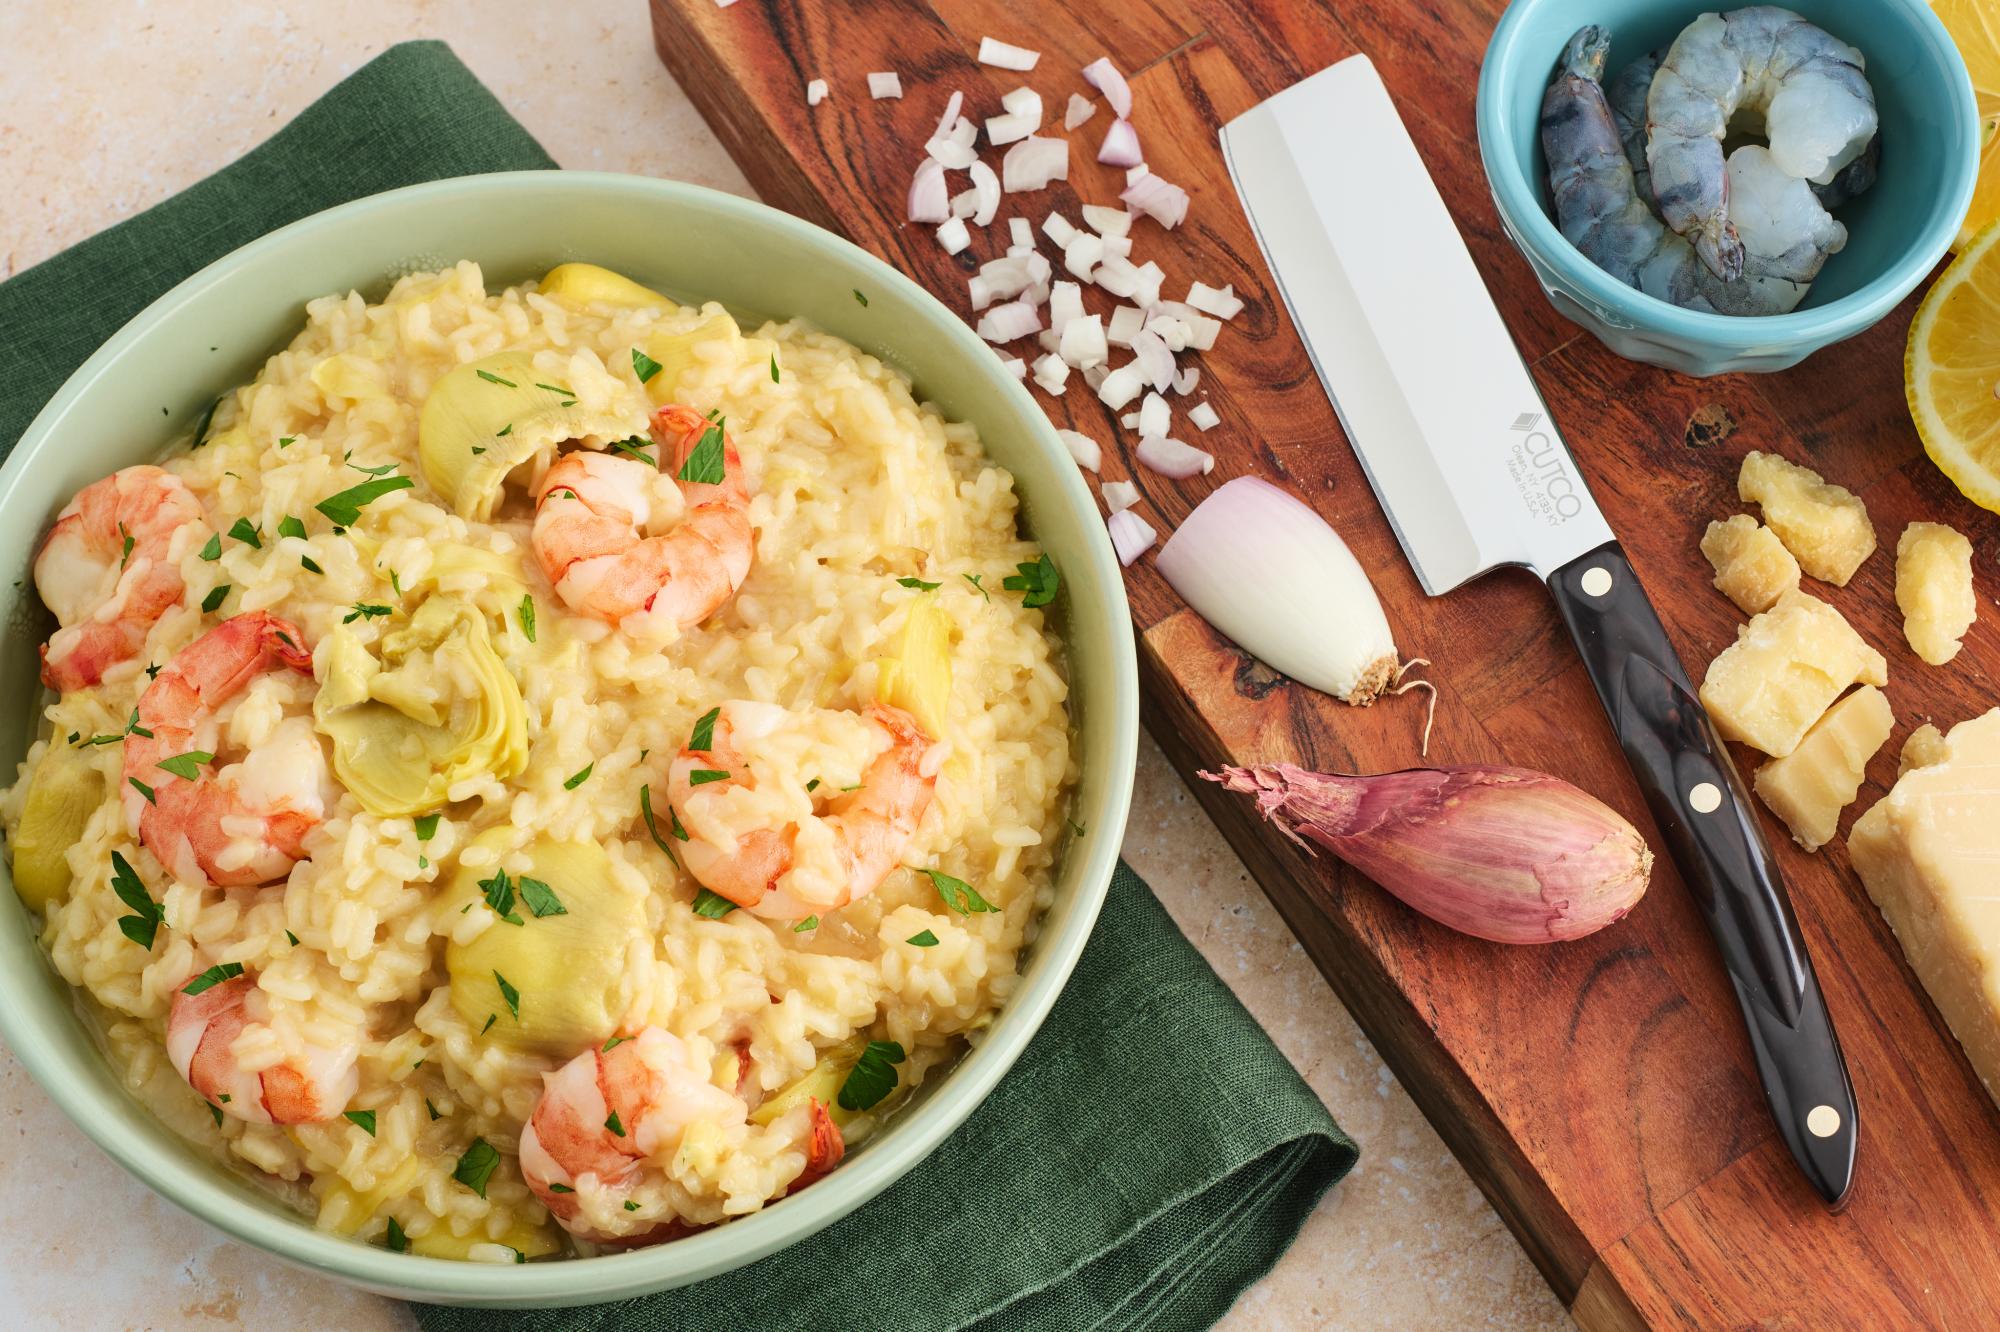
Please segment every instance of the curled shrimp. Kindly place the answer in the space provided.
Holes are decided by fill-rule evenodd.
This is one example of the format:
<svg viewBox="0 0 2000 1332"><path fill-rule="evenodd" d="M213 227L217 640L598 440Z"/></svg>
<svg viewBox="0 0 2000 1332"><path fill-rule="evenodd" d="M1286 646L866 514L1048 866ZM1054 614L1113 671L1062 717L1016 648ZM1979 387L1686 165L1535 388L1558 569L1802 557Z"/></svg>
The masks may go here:
<svg viewBox="0 0 2000 1332"><path fill-rule="evenodd" d="M184 598L180 558L210 534L199 501L178 477L156 466L127 467L84 488L62 509L32 568L37 589L61 626L42 649L44 683L62 693L98 684L113 667L137 658L155 621Z"/></svg>
<svg viewBox="0 0 2000 1332"><path fill-rule="evenodd" d="M1603 29L1589 25L1573 36L1542 104L1541 136L1559 228L1597 266L1629 286L1682 307L1734 315L1761 315L1787 312L1802 300L1827 257L1841 248L1847 236L1804 182L1782 174L1765 148L1745 145L1730 156L1728 168L1745 265L1733 282L1714 276L1688 242L1665 226L1646 203L1601 79L1610 36Z"/></svg>
<svg viewBox="0 0 2000 1332"><path fill-rule="evenodd" d="M689 407L669 405L653 415L650 429L659 453L657 465L603 452L575 451L560 457L540 482L531 544L558 594L571 609L607 621L640 638L663 639L710 616L734 594L750 571L755 537L748 518L749 494L740 456L720 426ZM669 533L644 535L651 516L653 486L662 467L675 477L686 508ZM682 478L693 457L696 467L714 468L717 482Z"/></svg>
<svg viewBox="0 0 2000 1332"><path fill-rule="evenodd" d="M582 1214L587 1195L607 1191L614 1199L630 1192L644 1162L670 1157L691 1125L704 1120L725 1124L742 1124L749 1110L743 1099L711 1083L710 1074L685 1043L659 1027L648 1026L632 1037L617 1040L604 1049L586 1050L544 1078L544 1088L520 1136L519 1159L525 1183L569 1232L598 1242L618 1238L593 1226ZM623 1239L645 1243L672 1237L670 1221L667 1234L654 1227Z"/></svg>
<svg viewBox="0 0 2000 1332"><path fill-rule="evenodd" d="M854 789L830 794L822 812L783 826L739 833L731 846L720 846L696 834L679 844L682 864L701 885L760 916L789 920L842 907L874 890L897 865L931 803L941 751L907 711L875 702L863 710L880 747ZM736 701L721 705L708 750L682 749L671 765L668 788L672 808L685 817L690 802L752 782L744 747L782 723L785 712L771 705ZM810 840L817 873L793 873L802 840ZM712 774L697 783L696 774Z"/></svg>
<svg viewBox="0 0 2000 1332"><path fill-rule="evenodd" d="M358 1088L357 1050L351 1046L333 1051L310 1046L280 1062L258 1070L245 1070L232 1049L244 1028L263 1021L263 993L250 975L239 975L192 994L177 990L169 1011L165 1048L175 1069L206 1100L224 1114L249 1123L295 1124L331 1120L343 1111Z"/></svg>
<svg viewBox="0 0 2000 1332"><path fill-rule="evenodd" d="M290 717L239 761L214 770L221 733L214 712L262 673L283 668L311 675L312 659L297 628L265 612L248 612L222 622L177 654L141 696L123 756L124 808L134 835L180 880L228 886L256 885L283 877L304 854L303 840L323 820L331 791L324 752L309 717Z"/></svg>
<svg viewBox="0 0 2000 1332"><path fill-rule="evenodd" d="M1755 6L1722 13L1702 13L1679 34L1661 61L1647 95L1647 153L1653 194L1666 225L1688 239L1712 273L1731 281L1743 271L1744 249L1729 208L1731 182L1721 145L1738 113L1761 113L1773 166L1784 175L1825 185L1865 151L1879 120L1861 53L1791 11L1773 6Z"/></svg>

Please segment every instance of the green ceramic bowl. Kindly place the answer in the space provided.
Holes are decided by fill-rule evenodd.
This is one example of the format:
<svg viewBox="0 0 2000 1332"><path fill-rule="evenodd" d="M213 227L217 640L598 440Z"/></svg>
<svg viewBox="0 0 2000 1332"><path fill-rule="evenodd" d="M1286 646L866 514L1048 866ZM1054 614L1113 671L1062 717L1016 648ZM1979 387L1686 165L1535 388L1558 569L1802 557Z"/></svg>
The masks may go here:
<svg viewBox="0 0 2000 1332"><path fill-rule="evenodd" d="M600 263L667 292L720 300L742 316L802 316L908 372L922 397L977 427L991 456L1016 477L1025 526L1059 563L1081 776L1075 818L1090 831L1062 859L1054 902L1024 963L1023 980L980 1044L822 1182L753 1216L671 1244L610 1256L504 1267L400 1255L323 1233L166 1129L125 1093L36 942L29 918L10 889L0 893L0 1034L55 1101L101 1147L164 1196L229 1234L295 1264L389 1295L429 1302L492 1306L566 1305L628 1297L716 1275L798 1242L873 1197L917 1163L976 1107L1026 1047L1070 974L1097 916L1115 863L1131 792L1137 733L1136 666L1123 582L1095 504L1043 412L961 319L890 267L826 231L755 203L690 186L601 173L529 172L446 180L363 199L290 225L212 264L152 304L85 363L38 416L0 471L0 555L9 632L1 660L0 761L10 774L33 737L37 644L47 623L28 581L32 555L55 513L80 487L116 468L151 458L171 435L186 430L216 391L245 381L300 328L306 299L354 288L379 299L397 274L470 257L482 264L490 287L533 278L565 259Z"/></svg>

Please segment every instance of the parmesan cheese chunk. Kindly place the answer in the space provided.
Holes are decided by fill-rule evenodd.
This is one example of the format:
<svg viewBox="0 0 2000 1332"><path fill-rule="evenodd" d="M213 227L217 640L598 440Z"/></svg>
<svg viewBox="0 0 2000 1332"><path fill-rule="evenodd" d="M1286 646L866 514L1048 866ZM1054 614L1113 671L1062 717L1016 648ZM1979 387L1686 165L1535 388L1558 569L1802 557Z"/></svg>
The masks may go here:
<svg viewBox="0 0 2000 1332"><path fill-rule="evenodd" d="M1738 639L1712 661L1698 695L1725 738L1745 742L1776 758L1790 754L1831 703L1856 681L1880 686L1887 683L1886 659L1860 637L1834 607L1794 589L1738 630Z"/></svg>
<svg viewBox="0 0 2000 1332"><path fill-rule="evenodd" d="M1957 656L1963 636L1977 617L1972 572L1972 548L1968 539L1947 525L1914 521L1904 529L1897 546L1896 601L1904 616L1904 633L1913 651L1929 665L1943 665Z"/></svg>
<svg viewBox="0 0 2000 1332"><path fill-rule="evenodd" d="M1852 862L1868 892L1899 939L1908 960L1992 1096L2000 1101L2000 896L1993 891L1995 862L2000 860L2000 708L1955 726L1942 742L1943 755L1902 775L1890 792L1856 821L1847 840Z"/></svg>
<svg viewBox="0 0 2000 1332"><path fill-rule="evenodd" d="M1738 481L1739 497L1761 506L1765 521L1797 559L1804 571L1813 577L1843 587L1863 561L1876 549L1877 538L1862 501L1843 487L1826 483L1819 473L1771 454L1753 451L1744 458Z"/></svg>
<svg viewBox="0 0 2000 1332"><path fill-rule="evenodd" d="M1758 769L1753 787L1768 807L1784 821L1794 838L1806 851L1815 851L1834 836L1841 811L1856 799L1868 762L1886 741L1895 724L1887 697L1876 687L1865 685L1837 702L1809 731L1791 755L1773 759Z"/></svg>
<svg viewBox="0 0 2000 1332"><path fill-rule="evenodd" d="M1947 752L1944 738L1935 725L1927 723L1915 729L1906 739L1899 755L1898 778L1912 769L1943 761Z"/></svg>
<svg viewBox="0 0 2000 1332"><path fill-rule="evenodd" d="M1770 608L1786 592L1800 587L1800 566L1792 554L1769 528L1746 515L1736 515L1723 522L1710 522L1699 547L1715 569L1714 585L1747 614L1755 615Z"/></svg>

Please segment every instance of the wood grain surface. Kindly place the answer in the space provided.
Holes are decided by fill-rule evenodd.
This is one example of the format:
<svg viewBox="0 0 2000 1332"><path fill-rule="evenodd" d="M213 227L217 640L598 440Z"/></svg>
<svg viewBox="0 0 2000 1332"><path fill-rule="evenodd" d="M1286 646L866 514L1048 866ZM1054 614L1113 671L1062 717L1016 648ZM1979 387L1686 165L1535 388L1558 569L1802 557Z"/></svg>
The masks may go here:
<svg viewBox="0 0 2000 1332"><path fill-rule="evenodd" d="M1845 590L1810 584L1888 655L1897 728L1841 829L1892 783L1900 739L1924 720L1946 727L1995 704L2000 624L1989 597L1957 663L1934 670L1906 650L1893 602L1893 544L1910 519L1947 521L1972 537L1981 590L1989 593L2000 524L1963 501L1923 458L1903 403L1900 359L1913 301L1861 336L1780 375L1695 380L1621 360L1554 313L1498 226L1476 154L1473 89L1499 0L1194 0L1075 6L989 0L771 0L719 9L707 0L653 0L658 51L768 201L853 237L967 314L966 277L1006 247L1005 218L1116 200L1121 175L1092 161L1105 113L1074 134L1069 182L1003 203L1000 220L955 260L902 215L908 179L950 90L964 90L968 116L997 115L1002 92L1026 82L1058 118L1084 63L1105 54L1130 76L1148 162L1194 195L1188 222L1170 234L1139 221L1135 259L1157 258L1176 297L1190 279L1234 284L1249 306L1195 362L1223 425L1199 438L1219 459L1212 476L1174 483L1132 465L1133 437L1082 387L1046 404L1053 419L1107 442L1104 479L1130 477L1146 495L1140 512L1170 531L1215 484L1247 472L1282 480L1330 519L1374 577L1404 651L1432 658L1440 697L1432 761L1513 763L1554 772L1602 796L1661 844L1547 594L1529 574L1499 573L1441 599L1425 598L1381 514L1266 273L1219 155L1217 128L1261 99L1347 55L1365 51L1379 68L1578 460L1696 679L1743 618L1712 586L1696 544L1706 521L1735 512L1736 463L1753 447L1805 462L1865 497L1883 545ZM1289 761L1321 769L1379 770L1415 764L1421 707L1412 697L1357 711L1271 675L1190 613L1144 559L1128 573L1149 726L1377 1046L1585 1327L2000 1327L2000 1121L1836 843L1806 855L1766 816L1856 1084L1862 1124L1858 1181L1843 1213L1825 1211L1792 1165L1766 1111L1734 1000L1701 917L1664 857L1646 899L1620 925L1568 945L1514 949L1458 936L1419 917L1331 859L1313 858L1260 824L1248 804L1193 775L1214 764ZM1043 52L1027 75L975 64L982 34ZM869 101L864 73L898 70L905 98ZM814 77L834 85L829 101L808 109L803 88Z"/></svg>

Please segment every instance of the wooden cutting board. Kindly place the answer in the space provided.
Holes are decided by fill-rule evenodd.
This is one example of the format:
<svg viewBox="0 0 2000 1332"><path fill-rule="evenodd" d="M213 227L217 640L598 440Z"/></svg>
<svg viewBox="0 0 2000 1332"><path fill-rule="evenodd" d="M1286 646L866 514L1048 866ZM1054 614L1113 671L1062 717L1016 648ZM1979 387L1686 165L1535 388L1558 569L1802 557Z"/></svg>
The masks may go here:
<svg viewBox="0 0 2000 1332"><path fill-rule="evenodd" d="M1106 54L1132 79L1136 124L1153 169L1193 191L1188 222L1171 234L1139 221L1137 257L1159 260L1177 297L1190 279L1233 283L1250 305L1195 362L1223 424L1198 440L1219 456L1213 476L1175 483L1134 467L1133 438L1081 385L1048 406L1053 419L1108 443L1103 477L1137 480L1146 517L1170 531L1214 485L1245 472L1280 479L1321 509L1374 576L1404 651L1431 657L1440 694L1432 761L1513 763L1558 773L1605 798L1661 844L1547 594L1529 574L1499 573L1441 599L1425 598L1381 514L1265 270L1219 156L1217 127L1263 98L1358 50L1377 64L1588 479L1696 679L1742 619L1712 586L1696 543L1707 520L1736 512L1735 465L1753 447L1804 461L1865 497L1883 545L1845 590L1813 585L1889 657L1897 729L1842 827L1889 786L1902 736L1926 719L1946 727L1999 702L2000 617L1990 600L1998 522L1963 501L1923 458L1904 406L1900 362L1912 301L1870 332L1781 375L1694 380L1620 360L1553 312L1496 221L1476 153L1473 91L1500 0L1181 0L1062 5L1007 0L652 0L658 51L767 201L852 237L967 313L966 277L1006 247L1005 217L1116 201L1121 176L1092 161L1106 113L1074 134L1069 184L1004 202L1000 221L955 260L902 215L908 178L951 90L975 119L999 113L999 94L1024 82L1041 92L1057 124L1083 64ZM1840 842L1809 856L1768 823L1853 1073L1862 1115L1859 1178L1844 1213L1829 1215L1794 1169L1766 1111L1734 1000L1702 920L1664 857L1641 905L1619 925L1565 946L1510 948L1452 935L1331 860L1308 857L1196 771L1225 762L1289 761L1324 770L1383 770L1416 764L1421 705L1414 696L1358 711L1276 677L1209 630L1156 575L1148 557L1128 573L1149 726L1346 1003L1584 1327L2000 1327L2000 1120L1853 874ZM1927 668L1905 648L1893 602L1893 545L1905 522L1946 521L1973 537L1984 612L1952 667ZM982 34L1040 50L1040 65L1025 76L973 62ZM869 101L864 75L899 71L904 99ZM831 99L808 109L805 84L829 81Z"/></svg>

